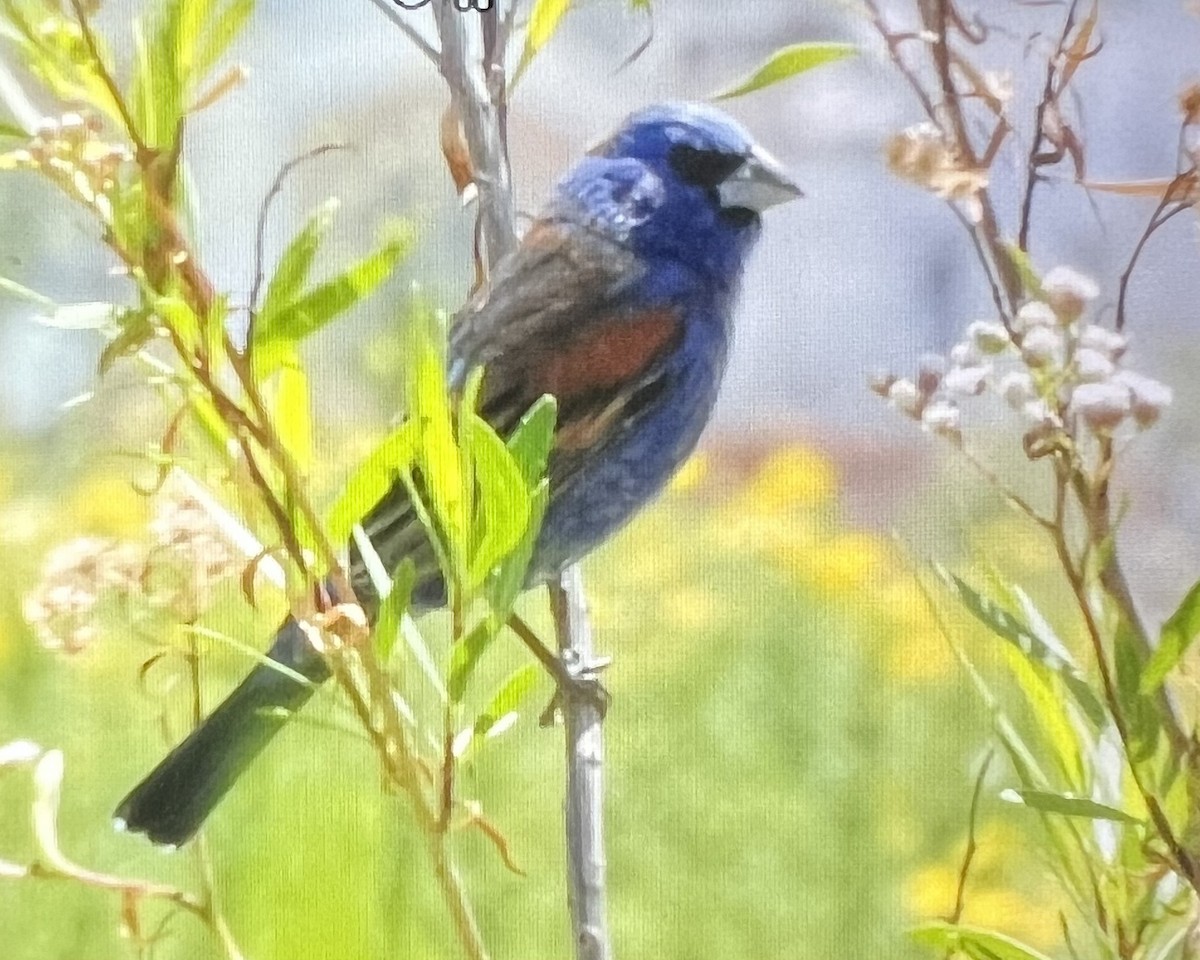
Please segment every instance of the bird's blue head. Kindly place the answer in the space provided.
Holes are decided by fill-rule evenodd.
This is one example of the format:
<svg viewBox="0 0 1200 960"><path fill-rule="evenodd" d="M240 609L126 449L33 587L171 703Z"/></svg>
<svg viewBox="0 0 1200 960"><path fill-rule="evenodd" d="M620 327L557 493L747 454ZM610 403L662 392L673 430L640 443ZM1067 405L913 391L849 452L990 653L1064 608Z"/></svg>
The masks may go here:
<svg viewBox="0 0 1200 960"><path fill-rule="evenodd" d="M649 107L630 116L616 133L596 147L559 185L556 206L584 213L591 226L615 236L645 258L674 261L728 286L736 281L761 228L760 214L769 207L803 195L799 189L739 123L710 105L670 104Z"/></svg>

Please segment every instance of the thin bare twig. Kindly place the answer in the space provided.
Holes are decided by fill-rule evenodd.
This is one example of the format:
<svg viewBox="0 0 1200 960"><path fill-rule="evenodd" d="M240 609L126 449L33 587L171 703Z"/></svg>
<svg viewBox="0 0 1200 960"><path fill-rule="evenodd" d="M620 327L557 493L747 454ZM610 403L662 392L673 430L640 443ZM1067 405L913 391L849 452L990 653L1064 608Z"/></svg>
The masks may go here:
<svg viewBox="0 0 1200 960"><path fill-rule="evenodd" d="M1143 250L1153 235L1164 225L1178 214L1194 206L1197 200L1192 196L1197 176L1196 168L1192 167L1177 174L1168 185L1135 246L1130 258L1120 277L1115 329L1120 333L1125 327L1129 285Z"/></svg>
<svg viewBox="0 0 1200 960"><path fill-rule="evenodd" d="M492 265L515 248L517 242L515 214L509 169L505 159L497 106L492 97L483 63L471 56L466 25L471 19L458 10L449 0L435 0L433 11L442 45L442 55L439 69L450 91L451 105L461 123L478 195L480 224L487 263Z"/></svg>
<svg viewBox="0 0 1200 960"><path fill-rule="evenodd" d="M140 161L146 161L147 147L119 88L108 69L102 57L86 11L81 0L70 0L84 41L99 77L114 103L128 136L137 149Z"/></svg>
<svg viewBox="0 0 1200 960"><path fill-rule="evenodd" d="M1046 112L1063 92L1055 89L1058 72L1058 63L1065 50L1067 40L1074 25L1079 0L1071 0L1061 33L1054 52L1047 61L1043 90L1035 111L1034 133L1026 165L1026 184L1022 199L1017 243L1021 250L1028 251L1028 242L1032 216L1032 202L1036 186L1041 180L1039 171L1043 163L1041 148L1045 138Z"/></svg>
<svg viewBox="0 0 1200 960"><path fill-rule="evenodd" d="M965 894L970 871L977 849L976 835L978 815L983 785L995 754L995 748L991 747L985 756L976 779L969 808L967 844L959 872L954 909L946 921L956 925L961 921L965 908Z"/></svg>
<svg viewBox="0 0 1200 960"><path fill-rule="evenodd" d="M502 35L507 40L508 26L502 23L497 30L492 10L492 20L481 25L485 40L484 63L474 62L468 54L467 27L469 20L446 0L435 0L434 12L443 51L441 71L451 92L451 105L461 123L479 199L479 229L483 239L483 255L488 269L517 246L516 223L506 141L503 71L504 51L497 46ZM603 838L603 716L598 703L585 697L572 696L569 689L563 689L561 706L565 717L567 762L566 816L569 892L577 960L611 960L612 952L606 909L606 867ZM562 664L586 672L596 663L581 573L574 566L564 573L560 582L549 586Z"/></svg>

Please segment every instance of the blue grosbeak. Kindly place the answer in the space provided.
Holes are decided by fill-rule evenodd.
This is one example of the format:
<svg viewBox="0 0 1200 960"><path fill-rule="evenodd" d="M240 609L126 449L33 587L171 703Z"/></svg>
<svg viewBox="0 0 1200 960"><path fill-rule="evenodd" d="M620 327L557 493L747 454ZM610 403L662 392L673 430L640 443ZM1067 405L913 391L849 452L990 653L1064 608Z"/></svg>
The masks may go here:
<svg viewBox="0 0 1200 960"><path fill-rule="evenodd" d="M486 370L480 401L481 414L504 435L538 397L549 392L559 400L559 419L548 467L549 503L527 578L530 586L548 581L609 537L660 491L693 449L712 411L726 362L732 316L745 260L760 234L762 210L802 194L739 125L713 107L688 104L651 107L635 114L567 174L514 253L497 265L488 283L454 320L450 342L451 382L460 383L475 366ZM120 803L115 814L118 823L161 844L185 842L292 711L302 706L329 674L323 659L291 618L278 631L268 656L314 682L308 686L261 664ZM444 604L445 592L430 545L401 482L364 517L362 527L388 570L411 557L422 574L412 598L415 612ZM350 544L350 575L357 596L372 619L379 601L356 546Z"/></svg>

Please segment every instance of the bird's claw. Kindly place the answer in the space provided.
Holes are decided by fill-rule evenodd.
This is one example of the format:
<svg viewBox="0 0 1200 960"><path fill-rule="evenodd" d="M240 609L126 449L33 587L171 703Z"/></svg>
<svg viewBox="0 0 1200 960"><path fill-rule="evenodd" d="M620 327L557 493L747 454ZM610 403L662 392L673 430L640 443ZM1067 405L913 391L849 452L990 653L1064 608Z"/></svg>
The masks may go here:
<svg viewBox="0 0 1200 960"><path fill-rule="evenodd" d="M557 685L555 694L541 715L540 724L544 727L553 725L557 713L564 712L565 707L578 704L589 706L598 713L600 719L604 718L611 700L611 695L600 680L600 675L612 662L612 657L599 657L586 662L574 651L565 649L557 660L558 668L554 671Z"/></svg>

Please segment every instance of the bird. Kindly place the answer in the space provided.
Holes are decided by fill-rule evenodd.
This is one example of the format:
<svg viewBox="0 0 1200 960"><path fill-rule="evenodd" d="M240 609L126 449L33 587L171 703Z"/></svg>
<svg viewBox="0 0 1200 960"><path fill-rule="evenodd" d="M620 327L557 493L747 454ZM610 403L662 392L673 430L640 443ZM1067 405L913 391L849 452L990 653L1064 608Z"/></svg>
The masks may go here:
<svg viewBox="0 0 1200 960"><path fill-rule="evenodd" d="M504 257L451 323L447 360L452 388L481 367L480 415L503 437L513 430L529 407L547 393L557 398L558 416L546 472L548 503L526 576L526 588L549 582L612 536L660 492L693 451L711 415L725 369L745 264L761 233L763 211L804 195L781 165L733 118L707 103L664 103L637 110L563 176L513 252ZM119 803L114 813L115 826L166 846L179 846L191 838L244 770L330 673L326 662L291 616L280 626L266 656L310 681L306 684L267 664L259 665ZM409 609L416 615L446 604L446 589L430 543L399 478L361 521L362 530L386 570L397 570L407 557L419 572ZM378 612L379 598L356 541L349 543L348 579L371 623Z"/></svg>

